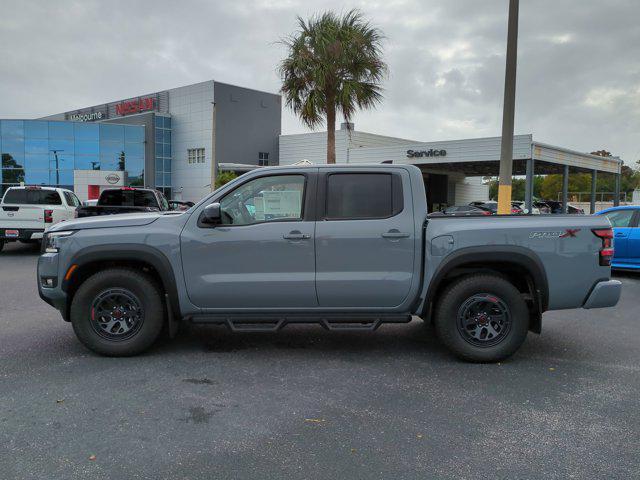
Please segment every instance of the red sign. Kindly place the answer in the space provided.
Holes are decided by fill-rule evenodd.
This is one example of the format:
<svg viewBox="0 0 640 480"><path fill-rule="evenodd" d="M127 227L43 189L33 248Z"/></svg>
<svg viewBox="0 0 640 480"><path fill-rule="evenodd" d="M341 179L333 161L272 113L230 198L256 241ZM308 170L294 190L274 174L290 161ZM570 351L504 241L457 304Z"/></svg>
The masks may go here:
<svg viewBox="0 0 640 480"><path fill-rule="evenodd" d="M154 110L155 105L155 101L154 97L148 97L129 101L126 101L116 105L116 113L119 115L125 115L147 111Z"/></svg>

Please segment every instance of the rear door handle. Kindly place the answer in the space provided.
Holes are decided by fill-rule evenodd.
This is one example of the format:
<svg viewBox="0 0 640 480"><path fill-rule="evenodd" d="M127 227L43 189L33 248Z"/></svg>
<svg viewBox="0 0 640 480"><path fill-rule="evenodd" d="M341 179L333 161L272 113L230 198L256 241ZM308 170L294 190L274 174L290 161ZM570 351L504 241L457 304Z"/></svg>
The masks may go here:
<svg viewBox="0 0 640 480"><path fill-rule="evenodd" d="M389 238L393 239L406 238L410 236L410 234L408 233L400 232L396 230L395 231L391 231L384 233L380 235L384 238Z"/></svg>
<svg viewBox="0 0 640 480"><path fill-rule="evenodd" d="M311 238L311 234L303 234L302 232L295 230L297 231L292 231L287 234L283 235L283 238L287 240L306 240Z"/></svg>
<svg viewBox="0 0 640 480"><path fill-rule="evenodd" d="M623 232L620 232L616 233L615 237L624 237L627 235Z"/></svg>

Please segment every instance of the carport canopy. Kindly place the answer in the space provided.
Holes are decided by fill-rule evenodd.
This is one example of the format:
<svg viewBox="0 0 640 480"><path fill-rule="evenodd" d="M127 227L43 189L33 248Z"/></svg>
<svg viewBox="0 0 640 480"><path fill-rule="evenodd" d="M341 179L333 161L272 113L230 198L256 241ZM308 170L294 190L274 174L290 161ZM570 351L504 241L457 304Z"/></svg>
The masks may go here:
<svg viewBox="0 0 640 480"><path fill-rule="evenodd" d="M513 175L522 175L526 177L525 203L527 208L531 210L533 199L533 183L535 175L563 174L563 187L562 191L563 209L566 213L568 197L568 182L570 173L591 173L591 213L595 212L596 183L598 171L616 176L614 204L619 205L620 187L621 158L615 157L604 157L533 141L532 135L516 135L514 139ZM499 176L500 147L501 141L500 136L460 141L432 142L408 145L407 149L415 152L428 151L435 148L447 151L445 156L412 156L392 161L394 163L405 163L415 165L426 171L432 168L461 173L467 176Z"/></svg>

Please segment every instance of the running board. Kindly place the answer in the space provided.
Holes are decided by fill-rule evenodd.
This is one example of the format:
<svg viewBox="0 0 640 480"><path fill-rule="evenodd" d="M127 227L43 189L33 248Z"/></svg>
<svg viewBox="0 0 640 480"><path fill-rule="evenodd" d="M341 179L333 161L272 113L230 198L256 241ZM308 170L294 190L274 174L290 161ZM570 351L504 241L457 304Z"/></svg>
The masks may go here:
<svg viewBox="0 0 640 480"><path fill-rule="evenodd" d="M212 324L225 325L233 332L276 332L290 324L304 324L313 323L318 324L329 331L375 331L382 323L407 323L411 321L411 314L361 314L355 313L350 315L340 314L300 314L292 313L283 315L263 314L238 314L234 315L220 314L202 314L189 317L184 319L195 324Z"/></svg>

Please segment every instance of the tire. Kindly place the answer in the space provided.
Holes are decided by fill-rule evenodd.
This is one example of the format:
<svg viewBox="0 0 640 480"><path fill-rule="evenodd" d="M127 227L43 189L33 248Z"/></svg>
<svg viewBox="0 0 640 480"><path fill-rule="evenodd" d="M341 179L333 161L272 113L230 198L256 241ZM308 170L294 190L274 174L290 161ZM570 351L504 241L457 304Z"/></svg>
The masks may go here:
<svg viewBox="0 0 640 480"><path fill-rule="evenodd" d="M1 252L4 246L5 242L2 240L0 240L0 252Z"/></svg>
<svg viewBox="0 0 640 480"><path fill-rule="evenodd" d="M529 314L527 306L521 294L512 283L500 276L492 274L478 274L463 277L447 287L435 308L434 323L436 333L442 342L446 346L457 356L465 361L476 362L496 362L504 359L515 353L525 340L529 326Z"/></svg>
<svg viewBox="0 0 640 480"><path fill-rule="evenodd" d="M162 330L165 319L164 303L157 284L147 275L137 270L122 268L114 268L97 272L83 282L73 298L70 312L71 322L77 338L89 349L102 355L118 357L136 355L145 351L156 341Z"/></svg>

